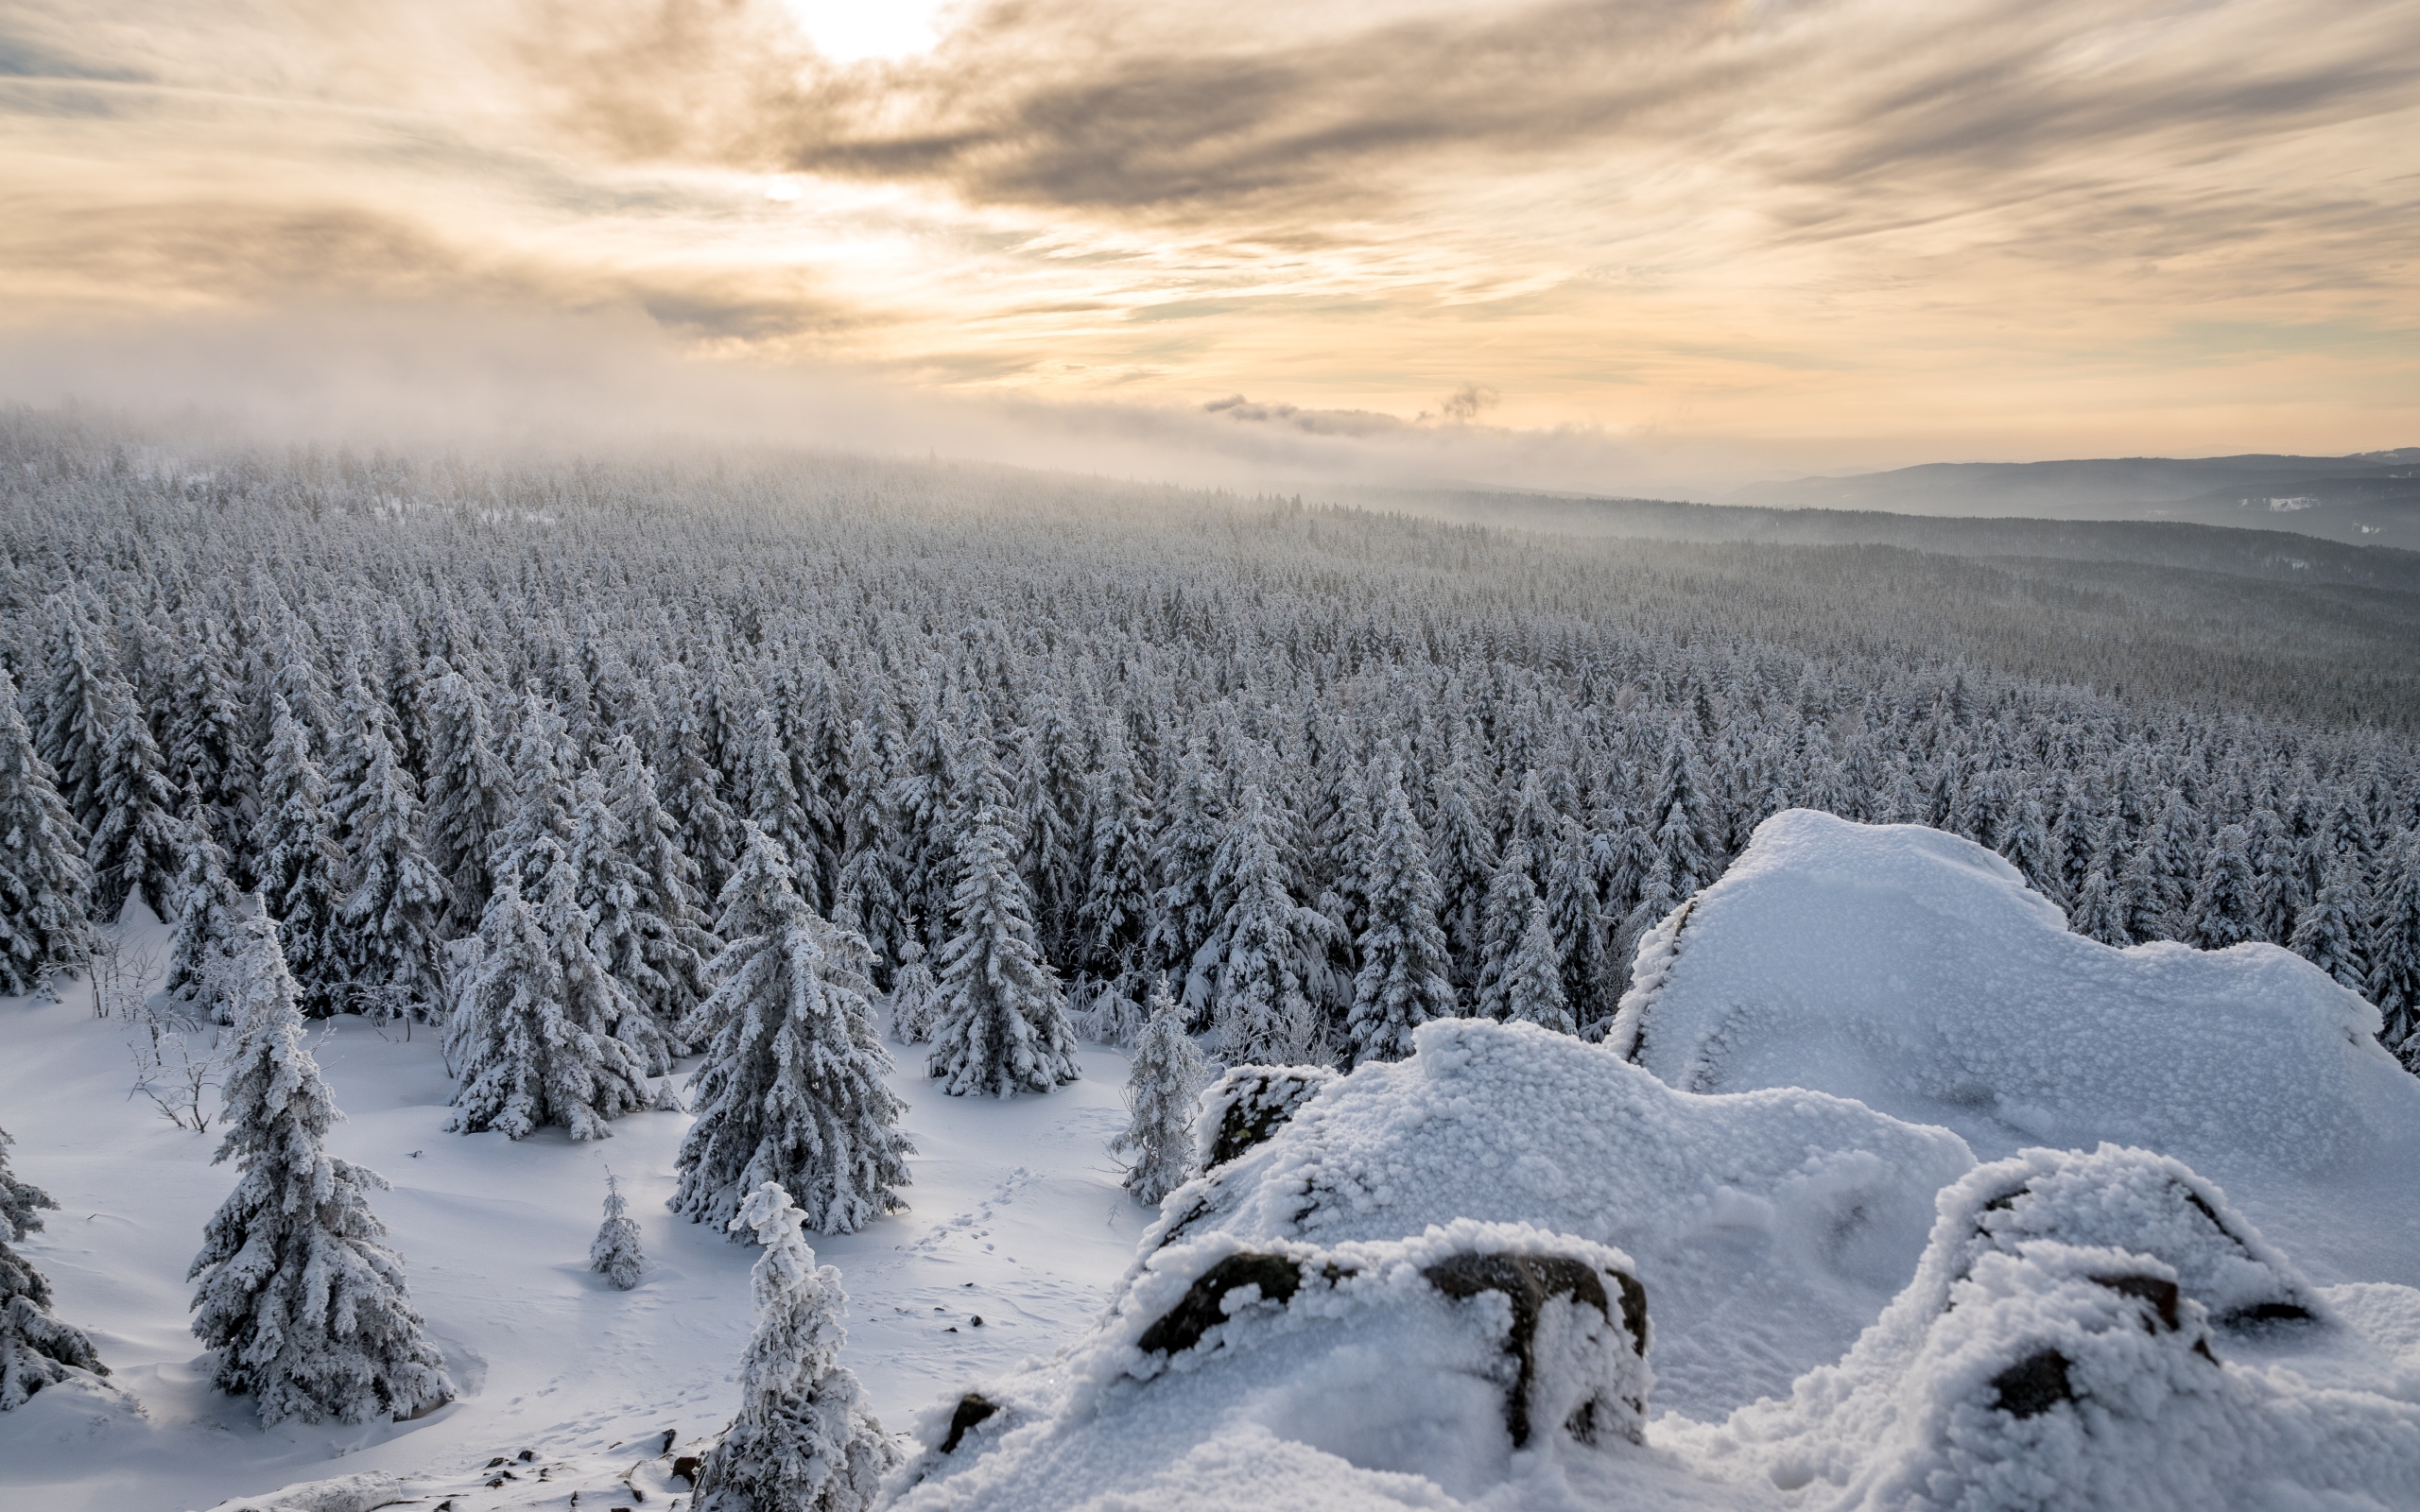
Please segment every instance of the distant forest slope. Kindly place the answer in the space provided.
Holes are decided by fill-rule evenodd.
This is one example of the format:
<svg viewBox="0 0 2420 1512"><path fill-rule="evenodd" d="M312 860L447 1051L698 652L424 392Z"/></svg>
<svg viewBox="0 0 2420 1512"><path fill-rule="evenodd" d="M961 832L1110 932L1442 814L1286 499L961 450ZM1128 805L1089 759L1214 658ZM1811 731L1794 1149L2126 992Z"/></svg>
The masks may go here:
<svg viewBox="0 0 2420 1512"><path fill-rule="evenodd" d="M2063 520L2156 521L2264 530L2280 528L2353 544L2420 548L2420 447L2339 457L2256 455L2200 459L2122 458L2006 464L1935 464L1845 477L1812 477L1748 486L1731 496L1737 504L1796 509L1868 510L1966 518L2026 516Z"/></svg>
<svg viewBox="0 0 2420 1512"><path fill-rule="evenodd" d="M2015 675L2288 717L2411 728L2420 716L2420 552L2348 547L2289 534L2153 524L1951 519L1523 494L1374 491L1361 495L1379 510L1564 536L1569 559L1611 599L1672 601L1645 611L1679 624L1702 616L1712 633L1772 634L1894 658L1957 657Z"/></svg>
<svg viewBox="0 0 2420 1512"><path fill-rule="evenodd" d="M2420 593L2420 550L2342 543L2282 528L2222 528L2188 523L2036 518L1966 518L1895 512L1878 508L1772 507L1657 500L1468 491L1369 490L1357 498L1375 507L1495 525L1567 534L1710 542L1746 541L1780 545L1877 544L1967 558L2022 557L2153 565L2303 584L2346 584Z"/></svg>

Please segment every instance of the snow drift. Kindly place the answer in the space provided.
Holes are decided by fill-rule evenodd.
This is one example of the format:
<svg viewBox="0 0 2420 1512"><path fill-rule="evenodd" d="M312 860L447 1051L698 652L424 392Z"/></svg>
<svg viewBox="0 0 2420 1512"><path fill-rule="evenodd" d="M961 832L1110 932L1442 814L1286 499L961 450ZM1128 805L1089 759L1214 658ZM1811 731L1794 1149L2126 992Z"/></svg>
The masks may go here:
<svg viewBox="0 0 2420 1512"><path fill-rule="evenodd" d="M1715 1093L1789 1086L1822 1089L1903 1119L1954 1129L1986 1160L2032 1144L2088 1149L2105 1141L2170 1154L2218 1180L2268 1228L2291 1234L2304 1261L2328 1276L2420 1283L2420 1198L2408 1177L2420 1160L2420 1085L2377 1045L2377 1010L2298 956L2261 943L2209 954L2164 941L2118 951L2066 931L2065 916L1997 855L1952 834L1912 826L1864 826L1800 809L1769 817L1725 874L1648 935L1608 1044L1678 1090Z"/></svg>

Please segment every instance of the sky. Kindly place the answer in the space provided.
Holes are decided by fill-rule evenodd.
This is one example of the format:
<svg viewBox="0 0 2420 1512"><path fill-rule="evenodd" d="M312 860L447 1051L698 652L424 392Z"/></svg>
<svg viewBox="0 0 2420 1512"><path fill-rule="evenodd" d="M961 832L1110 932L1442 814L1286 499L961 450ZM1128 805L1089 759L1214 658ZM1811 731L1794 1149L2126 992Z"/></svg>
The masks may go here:
<svg viewBox="0 0 2420 1512"><path fill-rule="evenodd" d="M0 398L231 405L295 426L635 425L1185 476L1436 478L1709 496L1752 478L1951 460L2284 451L2331 455L2420 441L2420 0L1668 0L1489 5L1441 0L0 0Z"/></svg>

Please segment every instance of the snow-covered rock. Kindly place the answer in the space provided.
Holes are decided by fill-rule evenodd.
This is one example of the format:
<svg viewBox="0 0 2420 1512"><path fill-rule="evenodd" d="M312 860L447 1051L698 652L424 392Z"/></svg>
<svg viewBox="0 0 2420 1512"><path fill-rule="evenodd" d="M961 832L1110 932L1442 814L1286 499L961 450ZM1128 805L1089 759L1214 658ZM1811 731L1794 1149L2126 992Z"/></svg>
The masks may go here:
<svg viewBox="0 0 2420 1512"><path fill-rule="evenodd" d="M1103 1325L1060 1360L942 1406L918 1425L925 1451L900 1477L901 1504L914 1508L1063 1508L1144 1488L1215 1439L1276 1440L1318 1452L1300 1460L1305 1485L1387 1503L1416 1485L1467 1498L1545 1464L1613 1453L1644 1441L1649 1330L1643 1293L1620 1251L1526 1227L1464 1220L1405 1240L1318 1246L1219 1234L1154 1250Z"/></svg>
<svg viewBox="0 0 2420 1512"><path fill-rule="evenodd" d="M1449 1019L1419 1026L1414 1057L1321 1083L1268 1138L1168 1196L1135 1275L1157 1246L1215 1234L1323 1244L1400 1238L1461 1219L1528 1224L1624 1250L1652 1300L1662 1404L1714 1413L1785 1388L1800 1371L1836 1358L1909 1279L1932 1221L1934 1194L1974 1163L1955 1135L1906 1124L1833 1096L1791 1090L1708 1097L1679 1092L1603 1049L1536 1027Z"/></svg>
<svg viewBox="0 0 2420 1512"><path fill-rule="evenodd" d="M1415 1057L1329 1082L1247 1152L1179 1192L1104 1322L1064 1352L941 1403L917 1425L924 1451L892 1486L894 1505L915 1509L1394 1507L1962 1509L2402 1507L2420 1480L2420 1372L2411 1367L2417 1294L2387 1284L2321 1290L2214 1184L2173 1159L2140 1150L2031 1151L1933 1185L1938 1168L1966 1161L1955 1139L1812 1092L1676 1092L1602 1050L1528 1028L1453 1021L1422 1026ZM1843 1356L1709 1422L1668 1412L1668 1381L1800 1355L1824 1330L1806 1315L1841 1307L1887 1268L1906 1281ZM1893 1247L1913 1201L1929 1215L1904 1265ZM1572 1232L1471 1217L1515 1208ZM1564 1163L1534 1185L1523 1174L1549 1148Z"/></svg>
<svg viewBox="0 0 2420 1512"><path fill-rule="evenodd" d="M1864 826L1799 809L1769 817L1721 880L1675 911L1642 941L1634 984L1606 1042L1676 1089L1705 1093L1784 1087L1819 1088L1906 1120L1955 1129L1985 1160L2032 1144L2088 1150L2105 1141L2170 1154L2221 1183L2269 1229L2293 1234L2297 1256L2327 1279L2420 1282L2420 1085L2377 1046L2376 1009L2297 955L2256 943L2209 954L2165 941L2118 951L2067 931L2064 915L1995 853L1948 833L1911 826Z"/></svg>

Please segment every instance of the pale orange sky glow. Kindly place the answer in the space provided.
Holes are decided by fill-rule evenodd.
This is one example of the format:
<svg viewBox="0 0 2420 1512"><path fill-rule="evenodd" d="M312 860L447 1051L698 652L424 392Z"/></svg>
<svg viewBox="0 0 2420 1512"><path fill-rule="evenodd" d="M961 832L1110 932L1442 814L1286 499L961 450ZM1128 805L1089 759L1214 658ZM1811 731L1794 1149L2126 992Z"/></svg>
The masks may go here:
<svg viewBox="0 0 2420 1512"><path fill-rule="evenodd" d="M640 406L664 422L744 412L771 432L1143 470L1151 449L1224 460L1201 472L1431 473L1548 487L1719 489L1751 475L1927 460L2262 450L2335 453L2420 442L2420 4L2285 0L2172 4L2009 0L1449 5L1430 1L1118 6L1058 0L857 9L805 0L366 5L354 0L0 0L0 390L8 395L357 397L435 378L491 401Z"/></svg>

